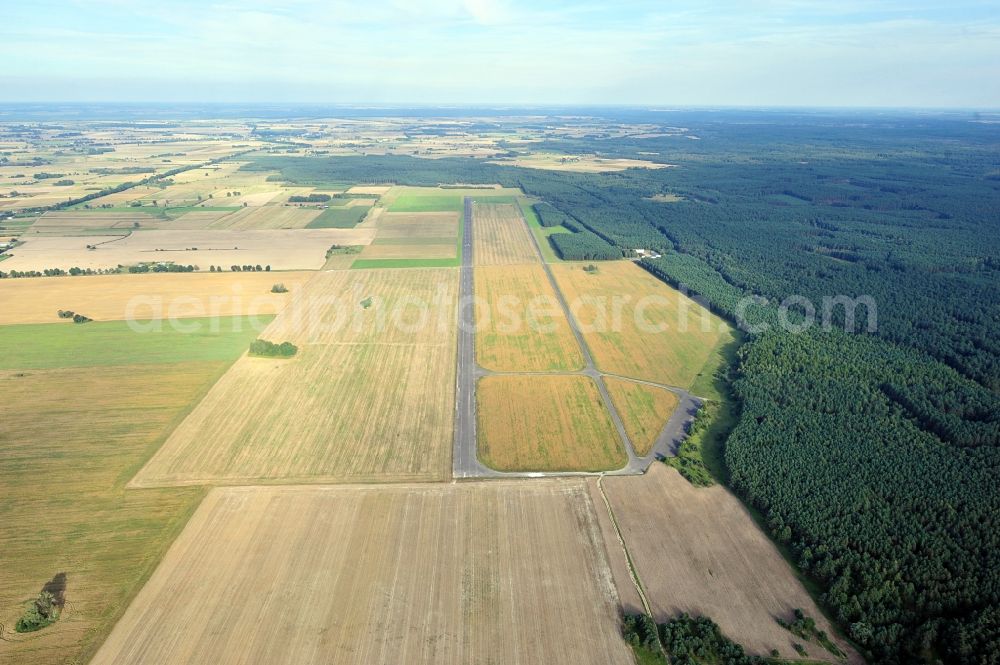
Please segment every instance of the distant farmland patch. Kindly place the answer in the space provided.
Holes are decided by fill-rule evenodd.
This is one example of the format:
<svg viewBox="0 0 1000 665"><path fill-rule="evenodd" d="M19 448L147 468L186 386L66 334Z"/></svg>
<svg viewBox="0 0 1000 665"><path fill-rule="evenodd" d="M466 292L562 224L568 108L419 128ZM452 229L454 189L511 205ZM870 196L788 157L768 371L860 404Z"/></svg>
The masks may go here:
<svg viewBox="0 0 1000 665"><path fill-rule="evenodd" d="M332 206L324 210L307 225L307 228L354 228L365 216L370 208L370 206L352 206L338 207Z"/></svg>
<svg viewBox="0 0 1000 665"><path fill-rule="evenodd" d="M159 273L103 275L81 277L0 279L0 325L31 323L48 323L56 321L56 312L62 308L82 312L98 321L123 320L130 317L140 321L157 318L195 318L207 316L274 315L291 300L291 295L273 294L269 291L275 280L275 275L264 272L228 272L213 273ZM312 272L284 272L280 279L292 293L311 276Z"/></svg>
<svg viewBox="0 0 1000 665"><path fill-rule="evenodd" d="M228 269L232 265L270 265L273 270L319 269L325 261L325 250L334 244L367 245L374 236L374 229L284 229L278 230L236 231L216 230L151 230L132 233L128 235L66 237L33 236L11 253L11 258L4 262L4 270L43 270L49 268L68 270L72 267L105 269L148 262L169 262L195 265L207 271L210 265L218 265ZM88 245L98 247L89 250Z"/></svg>

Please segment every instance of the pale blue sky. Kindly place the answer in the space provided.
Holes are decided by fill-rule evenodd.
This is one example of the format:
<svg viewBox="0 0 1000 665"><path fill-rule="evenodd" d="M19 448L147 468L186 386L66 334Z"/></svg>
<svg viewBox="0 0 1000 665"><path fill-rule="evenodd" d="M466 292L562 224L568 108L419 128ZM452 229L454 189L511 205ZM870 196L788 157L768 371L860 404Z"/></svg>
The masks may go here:
<svg viewBox="0 0 1000 665"><path fill-rule="evenodd" d="M362 2L302 0L157 1L137 0L4 0L0 28L0 101L163 101L506 104L553 104L1000 107L1000 1L955 0L951 2L828 0L615 1L517 0L369 0Z"/></svg>

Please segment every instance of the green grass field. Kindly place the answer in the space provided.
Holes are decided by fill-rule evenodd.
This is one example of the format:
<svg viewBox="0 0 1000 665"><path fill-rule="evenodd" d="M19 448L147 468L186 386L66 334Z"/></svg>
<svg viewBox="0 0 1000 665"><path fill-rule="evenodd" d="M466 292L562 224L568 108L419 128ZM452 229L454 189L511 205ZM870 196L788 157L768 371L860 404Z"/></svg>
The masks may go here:
<svg viewBox="0 0 1000 665"><path fill-rule="evenodd" d="M549 239L551 235L562 233L572 233L570 230L562 226L550 227L543 227L540 222L530 200L525 197L517 197L517 202L532 232L535 236L538 242L544 261L548 263L562 262L562 260L555 252Z"/></svg>
<svg viewBox="0 0 1000 665"><path fill-rule="evenodd" d="M201 488L125 491L125 484L229 365L226 361L68 368L0 372L0 388L4 395L5 415L0 426L0 511L4 516L4 528L0 530L0 549L5 563L0 568L0 622L10 629L0 650L0 662L45 664L86 663L153 570L204 495ZM12 627L27 603L50 578L65 573L67 609L57 622L34 634L14 636ZM193 356L199 344L192 340L187 347Z"/></svg>
<svg viewBox="0 0 1000 665"><path fill-rule="evenodd" d="M446 211L461 212L463 208L463 196L450 194L413 193L405 192L396 198L388 207L389 212L425 212ZM430 190L435 192L439 190Z"/></svg>
<svg viewBox="0 0 1000 665"><path fill-rule="evenodd" d="M306 228L354 228L364 217L370 209L364 206L338 207L331 206L323 211L320 215L311 221Z"/></svg>
<svg viewBox="0 0 1000 665"><path fill-rule="evenodd" d="M389 203L388 208L389 212L422 212L445 211L462 212L464 205L464 198L468 196L477 199L484 200L488 199L490 203L514 203L516 199L516 190L504 189L456 188L399 187L392 197L388 197Z"/></svg>
<svg viewBox="0 0 1000 665"><path fill-rule="evenodd" d="M172 326L169 321L163 321L160 331L136 332L125 321L92 322L84 324L57 323L0 326L0 369L12 370L102 366L128 364L157 364L190 361L213 361L230 360L239 356L273 316L233 317L186 319ZM151 327L152 322L138 322L138 326Z"/></svg>
<svg viewBox="0 0 1000 665"><path fill-rule="evenodd" d="M729 329L719 339L702 368L696 376L689 390L692 394L717 401L721 401L728 398L726 383L717 375L720 369L737 365L736 351L745 339L745 335L737 329Z"/></svg>

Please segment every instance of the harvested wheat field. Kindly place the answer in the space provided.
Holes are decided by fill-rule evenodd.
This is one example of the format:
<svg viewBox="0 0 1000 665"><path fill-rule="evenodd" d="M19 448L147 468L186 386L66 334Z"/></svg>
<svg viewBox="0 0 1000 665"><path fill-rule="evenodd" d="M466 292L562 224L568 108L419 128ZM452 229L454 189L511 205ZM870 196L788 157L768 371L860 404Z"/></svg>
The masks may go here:
<svg viewBox="0 0 1000 665"><path fill-rule="evenodd" d="M445 243L419 243L409 242L397 244L379 242L366 246L358 257L362 259L442 259L455 258L457 254L457 244L453 241Z"/></svg>
<svg viewBox="0 0 1000 665"><path fill-rule="evenodd" d="M220 222L224 218L240 210L234 207L230 210L205 210L195 207L173 220L165 223L165 225L158 225L158 228L168 228L186 230L206 229L212 227Z"/></svg>
<svg viewBox="0 0 1000 665"><path fill-rule="evenodd" d="M97 269L106 269L146 262L170 262L186 265L196 265L206 272L211 264L227 268L232 265L269 265L275 270L319 269L325 263L325 254L331 245L367 245L374 236L374 229L304 229L300 230L222 231L206 230L143 230L124 236L30 237L4 261L4 270L43 270L49 268L69 269L73 267ZM95 245L96 249L88 250L86 245Z"/></svg>
<svg viewBox="0 0 1000 665"><path fill-rule="evenodd" d="M473 236L474 264L478 266L538 263L540 259L519 208L516 204L493 204L475 201L473 212Z"/></svg>
<svg viewBox="0 0 1000 665"><path fill-rule="evenodd" d="M624 424L627 433L637 454L644 457L651 451L656 439L679 403L679 397L671 391L658 387L612 377L605 377L605 384L615 406Z"/></svg>
<svg viewBox="0 0 1000 665"><path fill-rule="evenodd" d="M145 226L157 221L157 218L144 212L97 212L51 211L40 215L25 232L24 236L39 235L97 235L101 233L126 233L136 225Z"/></svg>
<svg viewBox="0 0 1000 665"><path fill-rule="evenodd" d="M429 480L450 477L455 381L457 270L379 270L318 273L259 337L277 342L290 341L301 347L293 359L242 358L230 369L134 479L133 485L228 484L247 482L329 482L349 480Z"/></svg>
<svg viewBox="0 0 1000 665"><path fill-rule="evenodd" d="M619 633L616 597L590 499L581 481L542 481L410 486L223 488L211 492L94 659L92 665L202 663L227 664L316 663L433 663L461 665L497 663L632 664L632 658Z"/></svg>
<svg viewBox="0 0 1000 665"><path fill-rule="evenodd" d="M627 459L619 436L615 429L595 383L589 377L568 375L499 375L482 377L477 388L477 420L478 450L481 461L491 468L503 471L594 471L618 469L625 465Z"/></svg>
<svg viewBox="0 0 1000 665"><path fill-rule="evenodd" d="M719 341L731 333L726 323L692 300L629 261L601 262L596 272L586 272L582 263L553 264L552 270L592 353L596 364L602 371L683 388L688 388L711 357Z"/></svg>
<svg viewBox="0 0 1000 665"><path fill-rule="evenodd" d="M477 309L476 356L479 365L492 371L531 371L578 370L584 367L583 357L542 265L476 267L474 284L478 307L488 306L488 310Z"/></svg>
<svg viewBox="0 0 1000 665"><path fill-rule="evenodd" d="M836 634L771 541L760 531L743 505L723 487L695 488L674 470L656 462L643 477L605 477L603 485L657 620L667 620L682 612L711 617L728 637L742 644L750 654L766 655L776 648L784 658L796 658L793 642L805 642L777 624L776 618L790 620L795 607L817 620L817 629ZM811 659L836 661L835 657L814 642L804 643ZM613 566L619 590L632 585L627 577L621 578L621 566ZM851 654L851 662L863 662L840 639L837 646Z"/></svg>
<svg viewBox="0 0 1000 665"><path fill-rule="evenodd" d="M377 225L378 231L376 239L380 242L397 242L405 240L430 239L437 242L443 239L456 239L458 234L460 217L458 213L450 212L418 212L406 213L384 212L379 216Z"/></svg>
<svg viewBox="0 0 1000 665"><path fill-rule="evenodd" d="M216 229L243 230L281 229L303 229L320 214L321 210L317 208L307 208L269 205L258 207L248 207L231 213L211 224L209 228Z"/></svg>
<svg viewBox="0 0 1000 665"><path fill-rule="evenodd" d="M158 273L26 278L0 280L0 325L30 323L70 322L57 316L58 310L69 310L81 313L95 320L139 320L217 316L274 315L290 301L293 293L315 273L309 272L226 272L222 273ZM289 293L271 293L272 286L282 282Z"/></svg>

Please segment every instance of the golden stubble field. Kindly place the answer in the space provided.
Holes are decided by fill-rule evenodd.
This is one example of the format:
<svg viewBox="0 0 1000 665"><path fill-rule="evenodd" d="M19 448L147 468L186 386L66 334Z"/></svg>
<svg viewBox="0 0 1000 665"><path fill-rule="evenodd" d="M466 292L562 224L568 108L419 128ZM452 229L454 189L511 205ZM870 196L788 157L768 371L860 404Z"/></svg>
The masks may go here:
<svg viewBox="0 0 1000 665"><path fill-rule="evenodd" d="M679 398L676 394L665 389L613 377L605 377L605 383L609 394L622 419L628 435L637 454L641 456L647 455L652 449L656 439L679 403Z"/></svg>
<svg viewBox="0 0 1000 665"><path fill-rule="evenodd" d="M775 648L784 658L797 658L793 643L802 641L776 623L776 618L791 619L793 610L798 607L816 620L818 629L836 634L781 554L754 522L746 508L724 487L695 488L674 470L656 462L642 477L606 477L602 483L658 622L686 613L711 617L728 637L742 644L750 654L767 655ZM627 602L634 604L632 584L623 565L611 561L616 581ZM833 656L813 642L803 644L811 659L837 662ZM837 641L839 647L850 654L849 662L863 663L844 641Z"/></svg>
<svg viewBox="0 0 1000 665"><path fill-rule="evenodd" d="M527 264L540 262L540 258L531 238L530 232L522 217L518 205L505 203L488 203L475 200L473 213L474 225L473 241L474 265L481 266Z"/></svg>
<svg viewBox="0 0 1000 665"><path fill-rule="evenodd" d="M220 273L159 273L27 278L0 280L0 325L13 324L70 322L57 316L58 310L69 310L83 314L95 320L140 320L213 316L274 315L292 299L293 295L314 273L310 272L224 272ZM289 290L283 294L271 293L271 288L280 282Z"/></svg>
<svg viewBox="0 0 1000 665"><path fill-rule="evenodd" d="M94 659L93 665L200 663L230 664L313 663L375 664L426 663L463 665L496 663L631 664L633 659L619 632L617 600L592 504L582 481L551 481L460 484L322 487L220 488L211 492Z"/></svg>
<svg viewBox="0 0 1000 665"><path fill-rule="evenodd" d="M451 269L344 271L317 273L259 337L277 342L290 341L301 347L293 359L240 358L134 479L133 486L262 482L307 482L439 480L449 477L454 413L456 333L455 324L459 271Z"/></svg>
<svg viewBox="0 0 1000 665"><path fill-rule="evenodd" d="M299 229L304 228L312 221L322 213L321 209L271 205L255 207L249 207L227 214L211 224L209 228L217 229L242 230L275 229Z"/></svg>
<svg viewBox="0 0 1000 665"><path fill-rule="evenodd" d="M552 270L600 370L604 372L685 388L689 387L710 358L714 348L731 334L728 324L692 300L629 261L599 262L597 272L587 273L581 263L554 264Z"/></svg>
<svg viewBox="0 0 1000 665"><path fill-rule="evenodd" d="M283 229L250 231L202 230L140 230L125 236L104 235L84 236L29 236L24 244L11 252L11 257L3 262L3 270L42 270L55 267L67 270L73 267L97 269L106 269L146 262L170 262L186 265L196 265L206 271L210 265L218 265L227 269L232 265L270 265L273 270L313 270L324 266L326 251L333 245L366 245L375 237L373 229ZM96 245L97 249L87 249L87 245Z"/></svg>
<svg viewBox="0 0 1000 665"><path fill-rule="evenodd" d="M487 369L497 371L522 371L581 370L584 365L583 357L563 310L559 305L556 295L541 264L510 266L487 266L475 268L474 284L477 309L476 354L478 364Z"/></svg>
<svg viewBox="0 0 1000 665"><path fill-rule="evenodd" d="M506 471L597 471L621 468L628 461L625 452L595 383L590 377L569 375L498 375L481 378L477 388L478 449L481 461L491 468Z"/></svg>
<svg viewBox="0 0 1000 665"><path fill-rule="evenodd" d="M419 240L437 243L445 239L453 241L458 235L460 217L458 213L450 212L382 212L377 219L377 232L376 243L387 243Z"/></svg>

